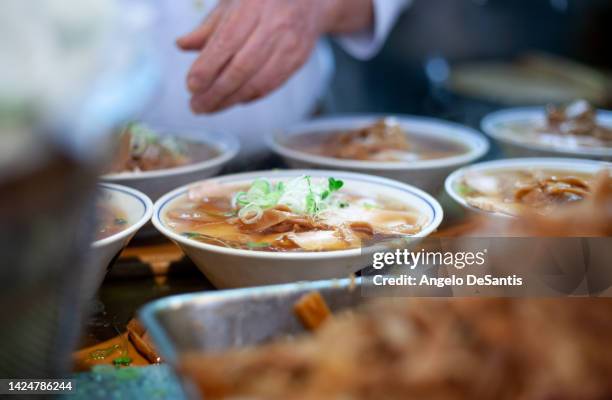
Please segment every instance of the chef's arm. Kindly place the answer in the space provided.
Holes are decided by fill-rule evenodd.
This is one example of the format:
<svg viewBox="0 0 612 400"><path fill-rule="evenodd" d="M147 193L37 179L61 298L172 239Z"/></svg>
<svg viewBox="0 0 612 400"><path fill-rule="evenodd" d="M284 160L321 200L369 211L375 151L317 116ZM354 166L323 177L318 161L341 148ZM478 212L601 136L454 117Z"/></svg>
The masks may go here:
<svg viewBox="0 0 612 400"><path fill-rule="evenodd" d="M327 34L348 34L371 29L374 22L374 4L377 0L328 0L323 2L322 23L324 24L322 28L322 33Z"/></svg>
<svg viewBox="0 0 612 400"><path fill-rule="evenodd" d="M371 0L373 8L373 23L366 27L359 30L350 30L348 34L343 33L337 37L337 41L343 48L347 52L354 57L361 60L366 60L375 56L384 44L389 34L402 12L411 5L412 0Z"/></svg>

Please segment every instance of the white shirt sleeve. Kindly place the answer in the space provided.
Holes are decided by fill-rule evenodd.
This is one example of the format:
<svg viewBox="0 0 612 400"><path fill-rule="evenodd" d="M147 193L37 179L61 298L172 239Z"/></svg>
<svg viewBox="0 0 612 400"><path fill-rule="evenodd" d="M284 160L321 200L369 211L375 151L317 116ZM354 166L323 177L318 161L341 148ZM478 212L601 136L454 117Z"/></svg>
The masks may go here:
<svg viewBox="0 0 612 400"><path fill-rule="evenodd" d="M373 4L374 20L374 26L369 29L345 35L341 35L336 37L337 42L341 45L344 50L357 59L364 60L370 59L376 55L383 45L389 33L400 15L412 2L412 0L372 0Z"/></svg>

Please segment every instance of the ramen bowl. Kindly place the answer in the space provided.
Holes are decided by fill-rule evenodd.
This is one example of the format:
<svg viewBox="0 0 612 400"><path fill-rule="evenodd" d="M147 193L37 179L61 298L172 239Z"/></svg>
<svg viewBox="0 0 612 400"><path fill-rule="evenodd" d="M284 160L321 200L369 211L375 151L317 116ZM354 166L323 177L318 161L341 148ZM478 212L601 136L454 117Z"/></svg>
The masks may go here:
<svg viewBox="0 0 612 400"><path fill-rule="evenodd" d="M487 210L470 201L464 186L465 178L471 174L495 176L495 175L521 173L519 174L539 173L543 171L550 171L552 175L562 178L563 176L580 177L584 179L592 179L599 171L612 168L612 163L591 160L564 158L517 158L491 161L479 163L462 168L449 175L445 182L445 191L452 199L472 215L482 215L504 218L511 218L513 214L492 210ZM520 184L517 180L510 179L508 184L515 185L518 190ZM494 183L485 181L481 184L486 186L483 192ZM548 172L544 175L548 177Z"/></svg>
<svg viewBox="0 0 612 400"><path fill-rule="evenodd" d="M347 115L335 117L327 117L308 121L295 126L280 134L268 138L269 145L274 152L281 156L291 168L316 168L342 170L374 175L395 180L415 186L432 194L436 194L442 189L444 180L449 173L462 166L473 162L486 154L489 148L488 140L477 131L462 125L435 119L412 116L396 116L390 117L407 135L408 144L413 139L419 141L433 141L432 148L446 143L459 146L462 150L442 157L395 161L380 161L339 158L317 154L299 148L300 145L294 142L310 138L316 141L318 137L345 131L350 131L368 126L385 117L378 115Z"/></svg>
<svg viewBox="0 0 612 400"><path fill-rule="evenodd" d="M262 177L275 184L302 177L308 177L314 180L321 180L332 177L343 181L345 191L360 194L375 195L389 200L398 202L417 213L421 222L419 231L408 237L421 238L433 232L442 221L443 215L441 207L437 201L425 192L412 186L380 177L345 172L318 170L275 170L229 175L211 179L179 188L163 196L155 204L152 222L161 233L177 244L214 285L219 288L232 288L292 282L346 277L371 264L372 256L370 247L363 247L322 251L307 251L300 248L296 251L269 251L230 247L199 241L179 233L168 224L168 213L187 198L189 191L195 187L233 186L237 187L248 185Z"/></svg>
<svg viewBox="0 0 612 400"><path fill-rule="evenodd" d="M185 140L192 144L205 146L214 150L215 154L211 157L171 168L157 169L145 171L128 171L106 174L101 177L102 181L128 186L136 189L145 194L154 201L164 194L180 185L214 176L231 160L235 157L239 150L239 144L236 138L228 134L192 132L188 129L176 127L158 126L152 125L151 129L155 132L176 134L176 139Z"/></svg>
<svg viewBox="0 0 612 400"><path fill-rule="evenodd" d="M582 158L608 161L612 161L612 147L600 145L586 145L576 141L576 137L557 135L546 135L535 131L545 126L546 112L543 107L529 107L525 108L510 108L494 112L485 116L481 122L481 130L498 143L505 155L509 157L559 157ZM597 123L612 129L612 111L597 110Z"/></svg>
<svg viewBox="0 0 612 400"><path fill-rule="evenodd" d="M90 263L96 266L92 270L97 274L97 279L90 280L97 286L90 293L96 290L113 263L139 229L149 221L152 215L153 209L152 201L144 194L134 189L116 184L98 183L99 193L97 200L102 207L106 207L114 213L119 226L113 231L100 236L91 244Z"/></svg>

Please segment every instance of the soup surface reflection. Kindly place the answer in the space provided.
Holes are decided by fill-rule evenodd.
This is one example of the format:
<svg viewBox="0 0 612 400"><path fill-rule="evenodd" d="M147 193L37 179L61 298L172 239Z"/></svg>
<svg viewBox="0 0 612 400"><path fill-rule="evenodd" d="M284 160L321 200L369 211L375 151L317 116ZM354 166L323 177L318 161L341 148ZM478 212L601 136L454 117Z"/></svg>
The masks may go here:
<svg viewBox="0 0 612 400"><path fill-rule="evenodd" d="M374 124L363 128L349 131L339 131L324 133L307 133L293 136L287 139L286 146L292 149L320 156L343 159L386 162L396 162L448 158L466 153L469 149L464 145L455 141L432 137L422 134L411 134L404 131L401 126L389 118L378 121Z"/></svg>
<svg viewBox="0 0 612 400"><path fill-rule="evenodd" d="M417 234L427 221L419 212L400 202L371 195L366 196L342 190L343 182L333 178L321 179L302 176L290 180L271 182L265 179L258 179L250 185L220 184L207 182L191 189L188 194L175 200L164 215L164 223L177 233L192 239L215 245L241 249L282 252L293 251L330 251L362 247L368 241Z"/></svg>
<svg viewBox="0 0 612 400"><path fill-rule="evenodd" d="M519 121L500 123L498 128L502 134L508 137L515 137L529 143L540 144L561 149L570 149L578 147L597 147L612 148L612 127L603 125L597 121L597 110L582 99L563 106L548 105L546 112L546 118L543 123L535 121Z"/></svg>
<svg viewBox="0 0 612 400"><path fill-rule="evenodd" d="M567 171L560 171L543 169L533 170L520 169L514 170L471 172L466 173L456 187L457 192L461 194L470 205L486 211L495 212L511 215L518 215L529 211L544 214L550 213L558 206L583 200L591 195L594 175Z"/></svg>

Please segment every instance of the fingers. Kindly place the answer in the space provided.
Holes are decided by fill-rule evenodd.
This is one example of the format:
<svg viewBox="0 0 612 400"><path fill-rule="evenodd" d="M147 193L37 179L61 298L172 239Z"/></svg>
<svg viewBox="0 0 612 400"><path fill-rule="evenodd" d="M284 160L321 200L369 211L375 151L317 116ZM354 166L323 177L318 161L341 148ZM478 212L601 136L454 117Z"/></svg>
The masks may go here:
<svg viewBox="0 0 612 400"><path fill-rule="evenodd" d="M204 21L204 22L191 32L180 37L176 41L177 46L183 50L199 50L203 48L209 38L216 28L224 13L226 8L226 2L221 2Z"/></svg>
<svg viewBox="0 0 612 400"><path fill-rule="evenodd" d="M208 112L216 112L236 104L255 100L260 98L275 90L288 80L294 72L302 66L307 59L312 47L302 45L299 40L291 35L286 35L283 40L259 71L255 74L237 90L218 104L214 109Z"/></svg>
<svg viewBox="0 0 612 400"><path fill-rule="evenodd" d="M250 101L262 97L282 85L307 59L320 33L316 19L318 12L313 11L312 4L307 1L288 2L284 0L249 0L231 1L227 0L225 10L196 31L178 41L182 48L197 48L198 45L203 47L198 57L192 66L187 79L188 88L192 92L191 107L195 113L214 112L238 103Z"/></svg>
<svg viewBox="0 0 612 400"><path fill-rule="evenodd" d="M218 108L219 105L240 88L249 80L261 69L272 54L277 40L271 38L266 29L256 29L242 49L233 57L229 63L222 71L219 76L208 90L195 94L192 99L191 104L192 110L197 113L209 112Z"/></svg>
<svg viewBox="0 0 612 400"><path fill-rule="evenodd" d="M224 66L226 66L231 59L244 45L247 41L249 36L255 29L259 19L259 15L256 11L251 9L254 3L246 2L242 2L237 6L230 8L223 16L217 27L198 57L193 64L188 75L187 83L189 90L193 93L199 93L208 90L220 73Z"/></svg>

